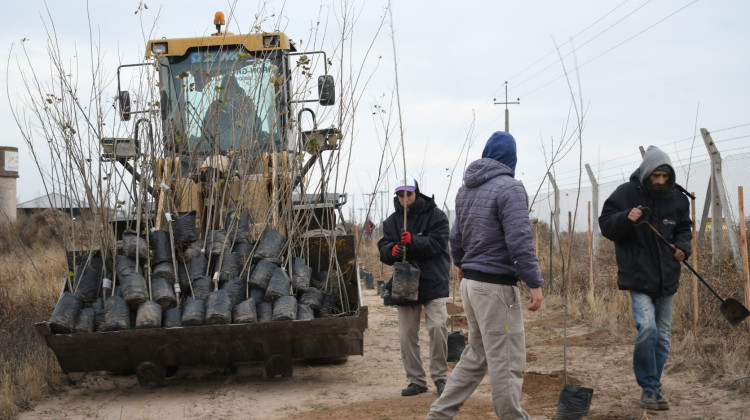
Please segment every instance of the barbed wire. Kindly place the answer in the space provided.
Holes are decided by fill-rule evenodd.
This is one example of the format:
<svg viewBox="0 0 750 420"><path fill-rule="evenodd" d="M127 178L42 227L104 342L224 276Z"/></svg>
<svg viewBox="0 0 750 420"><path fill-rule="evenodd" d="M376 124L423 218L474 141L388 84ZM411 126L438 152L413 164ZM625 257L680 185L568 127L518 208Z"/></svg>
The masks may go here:
<svg viewBox="0 0 750 420"><path fill-rule="evenodd" d="M750 123L746 123L742 124L725 128L716 130L710 131L711 134L714 134L720 132L734 129L739 128L750 126Z"/></svg>
<svg viewBox="0 0 750 420"><path fill-rule="evenodd" d="M589 163L594 171L602 176L609 176L605 173L615 170L621 170L623 167L636 165L633 169L640 164L641 156L639 152L635 151L631 153L622 155L615 158L597 162L595 169L593 164ZM558 185L568 185L571 179L577 180L578 176L578 168L573 168L565 170L553 172ZM681 153L700 149L696 146L692 145L679 149L675 149L671 150L675 156L672 160L674 164L681 164L693 158L684 157L680 157ZM714 144L721 144L746 138L750 138L750 134L723 139L713 139ZM671 146L694 139L690 137L663 144L656 146L662 149L667 149ZM743 127L750 126L750 123L743 124L711 131L711 133L721 132ZM536 178L531 180L526 180L526 184L533 185L538 184L542 182L544 178ZM746 149L750 150L750 145L747 145L724 150L723 152ZM615 165L606 165L610 163L623 160L624 159L629 159L628 161Z"/></svg>
<svg viewBox="0 0 750 420"><path fill-rule="evenodd" d="M737 190L739 186L750 186L750 179L747 175L747 168L750 163L750 146L735 148L744 150L744 153L729 155L725 154L735 149L722 150L722 173L730 208L725 209L726 224L736 223L738 200ZM711 161L708 157L692 163L688 166L682 165L675 165L678 183L693 193L696 197L695 203L698 210L696 224L700 223L703 216L701 210L705 203L709 180L711 175ZM548 214L547 209L551 212L554 207L554 193L548 183L546 188L541 189L531 209L533 217L541 218L541 214ZM630 172L623 178L615 180L603 177L598 178L599 202L600 209L606 199L618 186L627 181L630 176ZM573 188L567 187L558 187L560 216L575 208L574 198L579 195L577 186ZM584 203L592 199L592 189L587 177L580 187L580 196ZM586 228L586 211L576 216L576 226ZM750 207L750 195L745 195L745 208ZM533 197L529 197L530 202Z"/></svg>

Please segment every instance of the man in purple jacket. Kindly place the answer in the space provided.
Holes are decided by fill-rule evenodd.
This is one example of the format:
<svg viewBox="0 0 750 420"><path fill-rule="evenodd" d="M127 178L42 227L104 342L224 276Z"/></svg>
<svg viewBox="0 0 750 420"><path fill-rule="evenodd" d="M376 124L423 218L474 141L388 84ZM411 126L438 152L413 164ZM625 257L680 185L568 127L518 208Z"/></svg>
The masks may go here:
<svg viewBox="0 0 750 420"><path fill-rule="evenodd" d="M524 329L518 280L524 281L530 290L531 304L527 309L533 311L539 310L543 298L541 288L543 281L535 252L528 210L527 194L521 182L514 179L516 160L516 144L514 138L507 132L494 132L487 142L481 158L470 164L464 176L464 182L456 197L456 219L450 234L451 251L454 263L458 268L461 296L468 323L469 343L452 373L440 398L432 404L427 419L452 419L489 370L493 404L496 415L503 419L529 419L529 414L519 406L526 359Z"/></svg>

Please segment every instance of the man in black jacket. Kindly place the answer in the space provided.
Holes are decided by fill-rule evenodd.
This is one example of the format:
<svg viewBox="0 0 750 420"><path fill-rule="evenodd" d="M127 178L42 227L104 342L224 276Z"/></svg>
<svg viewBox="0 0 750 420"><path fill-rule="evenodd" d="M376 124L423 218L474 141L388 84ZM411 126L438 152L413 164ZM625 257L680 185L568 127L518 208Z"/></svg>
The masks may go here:
<svg viewBox="0 0 750 420"><path fill-rule="evenodd" d="M633 363L637 383L642 389L640 407L653 410L667 410L670 406L661 393L661 375L670 350L670 338L673 298L678 288L682 261L691 253L692 222L689 216L689 203L685 190L675 183L675 172L666 153L651 145L643 156L643 161L627 183L620 185L604 204L599 222L603 235L614 242L618 269L618 289L630 291L633 317L638 331L634 346ZM670 249L644 224L644 220L652 224L672 245Z"/></svg>
<svg viewBox="0 0 750 420"><path fill-rule="evenodd" d="M420 269L418 300L413 302L392 302L389 297L392 281L386 285L385 304L397 304L401 357L410 384L402 391L402 396L413 396L427 391L426 375L422 362L418 337L422 307L425 312L425 323L430 339L430 373L439 395L443 392L448 374L447 355L447 320L446 299L449 295L449 257L448 250L449 222L444 212L437 208L434 199L421 194L415 179L410 176L395 185L394 212L383 223L383 237L378 243L381 262L392 265L406 256L406 260ZM404 211L407 212L407 230L404 229Z"/></svg>

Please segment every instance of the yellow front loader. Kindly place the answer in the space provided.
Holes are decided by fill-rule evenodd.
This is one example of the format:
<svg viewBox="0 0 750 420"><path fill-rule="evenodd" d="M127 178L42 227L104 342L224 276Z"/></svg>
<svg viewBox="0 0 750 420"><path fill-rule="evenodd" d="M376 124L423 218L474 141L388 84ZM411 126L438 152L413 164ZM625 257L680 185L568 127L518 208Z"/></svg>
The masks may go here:
<svg viewBox="0 0 750 420"><path fill-rule="evenodd" d="M329 114L337 98L329 60L323 51L299 52L284 32L233 34L222 30L223 14L216 13L216 33L204 37L155 39L147 43L145 63L119 66L117 99L121 120L133 122L132 136L101 139L103 165L116 165L124 175L117 202L121 205L108 222L117 246L70 255L72 276L65 281L60 295L80 306L67 322L57 306L50 321L35 325L54 351L64 372L135 370L141 384L161 383L181 365L231 365L242 362L263 362L268 376L291 376L293 360L344 360L350 355L363 355L363 333L367 325L367 307L362 305L353 234L347 232L342 210L347 195L329 191L330 170L343 136L333 125L320 129L313 106ZM211 322L207 313L203 325L166 325L167 314L184 313L186 304L199 300L197 282L210 278L211 294L219 294L231 284L242 284L242 301L252 300L258 311L279 301L260 293L253 273L263 260L271 260L292 281L287 293L298 301L302 311L305 288L296 279L301 267L311 273L309 287L321 291L325 304L318 305L312 318L271 320L238 321L238 317ZM127 300L131 325L114 329L106 323L110 308L118 298L118 287L135 271L148 285L148 298ZM170 274L175 301L161 300L164 323L145 327L137 323L143 306L155 300L152 281ZM96 296L86 297L80 293L83 274L95 267L95 258L100 258ZM148 251L133 258L122 244L127 235L145 243ZM164 260L157 260L154 239L160 233L171 240ZM270 255L261 249L269 232L284 240ZM241 270L225 276L225 264L237 253L241 254ZM128 73L142 75L140 90L124 90ZM186 239L177 223L188 218L195 237ZM208 260L205 270L195 273L191 258ZM81 321L87 310L105 320L87 324ZM313 69L322 69L318 78L312 76Z"/></svg>

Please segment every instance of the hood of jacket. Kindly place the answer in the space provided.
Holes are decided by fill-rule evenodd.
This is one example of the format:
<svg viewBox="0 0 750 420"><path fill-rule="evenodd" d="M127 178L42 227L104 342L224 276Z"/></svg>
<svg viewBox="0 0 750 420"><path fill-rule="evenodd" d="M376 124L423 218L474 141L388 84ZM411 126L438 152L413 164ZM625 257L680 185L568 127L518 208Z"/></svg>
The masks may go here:
<svg viewBox="0 0 750 420"><path fill-rule="evenodd" d="M513 136L509 133L501 131L497 131L492 134L486 143L481 156L483 158L488 158L493 159L508 166L514 172L517 161L516 141Z"/></svg>
<svg viewBox="0 0 750 420"><path fill-rule="evenodd" d="M481 158L471 163L464 174L464 184L470 188L476 188L491 179L501 175L507 175L514 178L514 171L506 165L490 158Z"/></svg>
<svg viewBox="0 0 750 420"><path fill-rule="evenodd" d="M666 166L666 169L669 174L669 179L667 183L667 190L671 190L676 185L675 172L671 163L671 160L667 154L660 149L654 146L649 146L644 155L642 163L631 176L631 181L637 181L649 191L650 182L649 179L650 175L661 166Z"/></svg>

